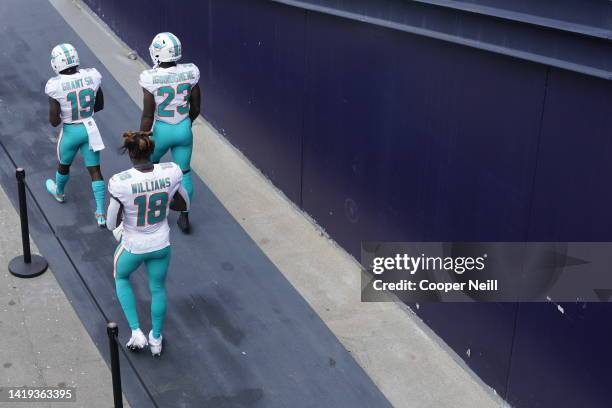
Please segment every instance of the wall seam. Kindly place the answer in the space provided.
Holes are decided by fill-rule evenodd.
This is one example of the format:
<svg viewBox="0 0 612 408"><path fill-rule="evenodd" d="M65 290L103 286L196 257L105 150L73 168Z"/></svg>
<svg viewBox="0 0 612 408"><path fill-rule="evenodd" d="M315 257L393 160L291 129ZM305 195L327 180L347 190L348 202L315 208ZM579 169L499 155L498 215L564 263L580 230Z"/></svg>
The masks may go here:
<svg viewBox="0 0 612 408"><path fill-rule="evenodd" d="M525 241L529 240L529 233L533 208L535 187L539 162L540 151L545 111L551 66L547 67L544 88L542 104L537 137L537 142L534 167L533 176L530 194L530 199L528 208L526 229L525 234Z"/></svg>
<svg viewBox="0 0 612 408"><path fill-rule="evenodd" d="M515 348L516 332L518 324L518 318L520 313L521 303L517 301L514 320L513 324L512 337L510 349L510 354L508 360L508 366L506 376L505 393L504 391L503 399L508 402L510 393L510 378L512 366L513 356L514 350Z"/></svg>
<svg viewBox="0 0 612 408"><path fill-rule="evenodd" d="M309 54L309 47L307 42L308 38L307 32L308 28L308 10L304 10L304 20L303 39L304 49L303 72L302 108L301 113L300 140L300 175L299 208L304 209L303 191L304 183L304 142L306 130L305 129L305 113L308 100L307 95L308 74Z"/></svg>
<svg viewBox="0 0 612 408"><path fill-rule="evenodd" d="M534 194L538 168L541 142L545 109L548 89L549 79L551 67L549 65L546 70L540 116L537 137L537 142L533 175L532 179L529 204L528 208L526 228L524 236L526 242L528 242L531 220L534 198ZM515 314L514 324L511 343L510 353L508 361L508 367L506 377L505 394L503 398L507 401L509 400L510 391L511 375L513 356L515 348L516 334L521 306L521 302L518 302Z"/></svg>

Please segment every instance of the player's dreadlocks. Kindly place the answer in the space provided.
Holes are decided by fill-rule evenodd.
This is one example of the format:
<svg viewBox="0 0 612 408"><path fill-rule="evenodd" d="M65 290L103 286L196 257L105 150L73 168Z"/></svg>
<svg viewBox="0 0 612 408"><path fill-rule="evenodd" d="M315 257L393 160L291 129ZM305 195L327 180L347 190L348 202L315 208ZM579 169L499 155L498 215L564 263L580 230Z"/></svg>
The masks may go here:
<svg viewBox="0 0 612 408"><path fill-rule="evenodd" d="M127 150L129 154L130 158L138 160L148 160L151 154L153 153L155 145L151 137L152 133L151 131L128 131L123 134L123 144L121 148L124 154Z"/></svg>

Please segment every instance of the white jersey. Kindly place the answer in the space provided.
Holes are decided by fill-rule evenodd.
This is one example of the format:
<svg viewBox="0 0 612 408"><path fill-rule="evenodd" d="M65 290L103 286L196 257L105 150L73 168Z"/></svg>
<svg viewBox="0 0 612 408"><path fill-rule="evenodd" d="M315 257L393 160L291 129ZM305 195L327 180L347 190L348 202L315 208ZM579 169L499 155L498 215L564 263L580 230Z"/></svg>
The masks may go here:
<svg viewBox="0 0 612 408"><path fill-rule="evenodd" d="M127 251L136 254L152 252L169 246L169 229L167 218L170 202L180 187L182 176L182 172L177 164L169 162L154 165L154 170L150 172L142 172L132 168L121 173L116 174L109 180L108 189L111 196L122 204L123 210L123 232L121 244Z"/></svg>
<svg viewBox="0 0 612 408"><path fill-rule="evenodd" d="M188 116L190 108L190 97L192 88L198 83L200 75L199 69L193 64L179 64L168 68L157 68L143 71L140 76L139 84L154 96L156 105L155 114L155 120L159 120L171 124L178 124Z"/></svg>
<svg viewBox="0 0 612 408"><path fill-rule="evenodd" d="M45 87L45 93L52 98L59 102L61 109L61 118L64 123L79 123L88 118L94 116L94 108L96 96L101 84L101 74L94 68L80 69L74 75L64 75L60 74L49 79Z"/></svg>

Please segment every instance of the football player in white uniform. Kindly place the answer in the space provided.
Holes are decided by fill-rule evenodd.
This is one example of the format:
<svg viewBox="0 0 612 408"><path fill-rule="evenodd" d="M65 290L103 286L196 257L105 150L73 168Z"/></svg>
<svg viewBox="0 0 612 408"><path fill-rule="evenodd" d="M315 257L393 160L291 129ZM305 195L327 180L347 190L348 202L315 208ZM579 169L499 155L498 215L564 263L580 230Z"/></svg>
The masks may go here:
<svg viewBox="0 0 612 408"><path fill-rule="evenodd" d="M76 50L71 44L59 44L51 51L51 65L57 76L50 78L45 87L45 92L49 98L49 122L55 127L62 125L57 144L58 167L54 180L46 179L46 190L60 203L65 201L64 189L69 177L70 167L77 152L80 151L92 180L91 186L96 206L95 215L98 226L104 227L106 222L104 214L105 186L100 168L100 152L104 147L101 137L93 117L94 113L104 109L104 100L101 85L101 75L95 68L79 69L79 58Z"/></svg>
<svg viewBox="0 0 612 408"><path fill-rule="evenodd" d="M184 175L182 183L191 200L193 189L190 165L193 138L191 126L200 113L200 89L198 83L200 75L198 67L193 64L176 64L182 55L181 44L177 37L172 33L166 32L155 35L149 49L154 67L141 73L139 82L143 89L143 109L140 130L145 131L153 130L153 138L155 142L155 150L151 158L152 162L157 163L169 149L172 154L172 160L179 165ZM188 233L190 228L189 224L188 211L183 211L178 220L178 224L183 233Z"/></svg>
<svg viewBox="0 0 612 408"><path fill-rule="evenodd" d="M168 210L187 211L189 207L189 196L181 184L183 175L181 169L173 162L154 164L149 160L155 145L150 136L151 132L128 132L123 135L123 150L128 152L133 164L132 168L111 177L108 187L111 198L107 213L107 225L120 242L114 257L114 272L117 296L132 330L132 335L126 346L132 350L141 349L148 345L154 356L161 354L162 344L162 332L166 308L165 280L170 260L171 250L169 239L169 228L167 220ZM151 314L152 328L147 339L140 328L134 295L128 277L144 262L148 277L151 294Z"/></svg>

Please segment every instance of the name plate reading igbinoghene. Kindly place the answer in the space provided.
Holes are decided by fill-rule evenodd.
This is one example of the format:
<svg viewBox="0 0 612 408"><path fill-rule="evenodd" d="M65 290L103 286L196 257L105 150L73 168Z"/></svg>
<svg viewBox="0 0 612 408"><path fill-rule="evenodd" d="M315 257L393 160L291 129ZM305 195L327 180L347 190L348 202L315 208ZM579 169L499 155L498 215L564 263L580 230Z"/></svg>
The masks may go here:
<svg viewBox="0 0 612 408"><path fill-rule="evenodd" d="M363 242L361 247L362 283L361 299L366 302L392 301L417 302L606 302L612 299L612 243L607 242Z"/></svg>

